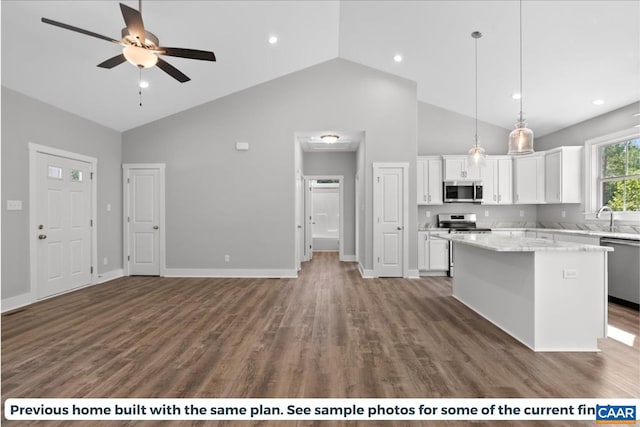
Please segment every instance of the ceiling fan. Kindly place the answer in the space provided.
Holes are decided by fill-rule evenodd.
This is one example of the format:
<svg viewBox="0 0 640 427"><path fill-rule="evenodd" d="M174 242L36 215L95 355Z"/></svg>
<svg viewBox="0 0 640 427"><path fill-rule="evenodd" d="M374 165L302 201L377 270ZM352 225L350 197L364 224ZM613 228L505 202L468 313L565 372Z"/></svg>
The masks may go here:
<svg viewBox="0 0 640 427"><path fill-rule="evenodd" d="M159 43L159 39L152 33L145 30L141 13L141 0L139 0L139 10L134 9L120 2L120 7L126 27L121 30L122 39L118 40L76 27L42 17L41 22L118 44L123 47L122 53L106 60L96 66L106 69L110 69L126 61L140 68L148 68L156 66L183 84L191 79L157 55L162 55L209 61L216 61L214 53L210 51L180 48L162 47Z"/></svg>

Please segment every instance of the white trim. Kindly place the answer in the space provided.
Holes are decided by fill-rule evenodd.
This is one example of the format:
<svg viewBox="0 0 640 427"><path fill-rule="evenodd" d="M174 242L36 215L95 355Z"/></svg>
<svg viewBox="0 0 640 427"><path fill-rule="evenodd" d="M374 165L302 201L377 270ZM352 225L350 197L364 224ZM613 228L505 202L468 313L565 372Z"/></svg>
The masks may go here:
<svg viewBox="0 0 640 427"><path fill-rule="evenodd" d="M631 128L590 139L584 141L584 206L585 210L584 215L586 220L596 220L595 214L599 207L602 203L599 199L598 188L595 184L599 172L598 155L597 150L601 145L613 143L640 137L640 128ZM626 221L636 221L640 220L640 212L615 212L614 219ZM609 221L608 214L607 217L599 219L603 222Z"/></svg>
<svg viewBox="0 0 640 427"><path fill-rule="evenodd" d="M410 269L409 271L408 269L408 274L407 278L412 279L419 279L420 277L419 270L417 269Z"/></svg>
<svg viewBox="0 0 640 427"><path fill-rule="evenodd" d="M371 278L375 278L375 271L373 270L368 270L363 267L362 263L358 262L358 270L362 278L368 279Z"/></svg>
<svg viewBox="0 0 640 427"><path fill-rule="evenodd" d="M165 270L164 277L182 277L205 278L297 278L298 276L296 269L209 269L175 268L169 268Z"/></svg>
<svg viewBox="0 0 640 427"><path fill-rule="evenodd" d="M98 274L98 279L96 284L100 284L119 278L124 277L124 273L123 269L116 269L118 270L114 270Z"/></svg>
<svg viewBox="0 0 640 427"><path fill-rule="evenodd" d="M344 175L307 175L303 176L305 189L309 187L311 180L337 180L339 188L339 259L342 260L344 256ZM308 199L305 197L305 209L304 218L305 236L307 231L306 211L309 205ZM312 254L310 255L306 261L312 259ZM305 240L305 245L309 244ZM306 191L307 196L310 192ZM313 239L310 232L311 240Z"/></svg>
<svg viewBox="0 0 640 427"><path fill-rule="evenodd" d="M132 169L157 169L159 172L159 202L160 206L159 219L160 262L159 275L164 278L167 270L166 263L166 227L165 214L166 210L165 193L165 175L166 165L163 163L151 163L147 164L141 163L122 164L123 174L123 209L122 213L123 217L123 276L130 276L130 261L128 260L129 252L129 223L127 219L130 206L129 205L129 188L127 180Z"/></svg>
<svg viewBox="0 0 640 427"><path fill-rule="evenodd" d="M342 255L344 256L340 257L340 261L345 262L357 262L357 259L355 255Z"/></svg>
<svg viewBox="0 0 640 427"><path fill-rule="evenodd" d="M36 169L37 159L36 155L39 153L76 160L90 164L93 177L91 180L91 210L90 217L93 221L93 227L91 227L91 265L95 271L91 275L89 285L95 284L97 273L98 260L97 249L97 230L98 226L97 215L97 182L98 178L97 165L97 158L92 157L60 149L29 142L28 144L29 156L29 240L30 288L29 297L31 302L37 301L37 249L37 202L36 191L38 178Z"/></svg>
<svg viewBox="0 0 640 427"><path fill-rule="evenodd" d="M402 169L403 183L403 193L402 197L403 211L403 223L402 227L403 243L402 277L409 278L409 237L408 233L409 223L409 176L408 171L410 166L408 162L372 162L373 172L373 180L375 180L379 169L386 168L398 168ZM380 244L377 237L378 228L377 223L374 218L373 225L373 254L374 274L379 278L378 263L376 263L377 254L380 249ZM376 211L376 187L374 181L373 186L373 201L374 205L373 212L373 216L375 219Z"/></svg>
<svg viewBox="0 0 640 427"><path fill-rule="evenodd" d="M1 312L4 313L30 304L35 302L32 297L31 293L22 294L4 299L2 299L1 304Z"/></svg>

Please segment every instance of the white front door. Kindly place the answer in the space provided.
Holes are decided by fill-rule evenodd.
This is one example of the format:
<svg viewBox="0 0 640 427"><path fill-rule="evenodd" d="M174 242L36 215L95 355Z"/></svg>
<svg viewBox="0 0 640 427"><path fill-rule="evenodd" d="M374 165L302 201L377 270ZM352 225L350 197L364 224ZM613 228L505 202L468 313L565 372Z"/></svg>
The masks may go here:
<svg viewBox="0 0 640 427"><path fill-rule="evenodd" d="M405 194L406 178L406 167L380 166L374 165L374 262L374 268L378 277L402 277L404 270L405 244L406 198Z"/></svg>
<svg viewBox="0 0 640 427"><path fill-rule="evenodd" d="M152 167L148 168L125 168L125 177L127 188L128 201L127 206L128 252L127 257L129 275L160 275L161 229L161 204L160 181L162 172L160 168Z"/></svg>
<svg viewBox="0 0 640 427"><path fill-rule="evenodd" d="M92 247L92 237L91 228L93 224L91 216L92 208L92 164L83 161L36 152L36 189L35 219L37 224L36 265L36 297L40 299L90 284L92 279L91 253Z"/></svg>

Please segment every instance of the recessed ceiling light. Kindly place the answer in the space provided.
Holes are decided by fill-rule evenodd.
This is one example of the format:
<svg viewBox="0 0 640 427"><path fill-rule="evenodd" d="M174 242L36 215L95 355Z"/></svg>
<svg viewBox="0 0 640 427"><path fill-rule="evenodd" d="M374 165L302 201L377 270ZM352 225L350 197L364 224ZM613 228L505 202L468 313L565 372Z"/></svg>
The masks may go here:
<svg viewBox="0 0 640 427"><path fill-rule="evenodd" d="M139 83L139 87L142 88L147 88L149 87L149 83L146 81L140 81Z"/></svg>
<svg viewBox="0 0 640 427"><path fill-rule="evenodd" d="M393 58L395 62L399 62L398 63L402 62L403 58L400 54L396 54Z"/></svg>
<svg viewBox="0 0 640 427"><path fill-rule="evenodd" d="M512 99L517 100L521 99L521 97L522 97L520 93L516 93L512 94Z"/></svg>
<svg viewBox="0 0 640 427"><path fill-rule="evenodd" d="M277 43L278 41L278 37L276 36L270 36L268 40L269 43L272 44L272 45Z"/></svg>
<svg viewBox="0 0 640 427"><path fill-rule="evenodd" d="M606 102L602 99L597 99L592 101L592 104L595 105L600 106L598 105L602 105Z"/></svg>

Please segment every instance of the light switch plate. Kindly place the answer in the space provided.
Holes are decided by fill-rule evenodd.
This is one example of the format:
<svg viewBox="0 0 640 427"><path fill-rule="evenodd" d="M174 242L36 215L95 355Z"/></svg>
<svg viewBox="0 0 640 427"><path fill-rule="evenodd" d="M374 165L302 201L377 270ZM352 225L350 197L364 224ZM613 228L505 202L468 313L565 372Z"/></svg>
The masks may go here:
<svg viewBox="0 0 640 427"><path fill-rule="evenodd" d="M22 201L20 200L7 200L7 210L22 210Z"/></svg>
<svg viewBox="0 0 640 427"><path fill-rule="evenodd" d="M563 278L566 279L576 279L577 277L577 270L573 269L563 269Z"/></svg>

